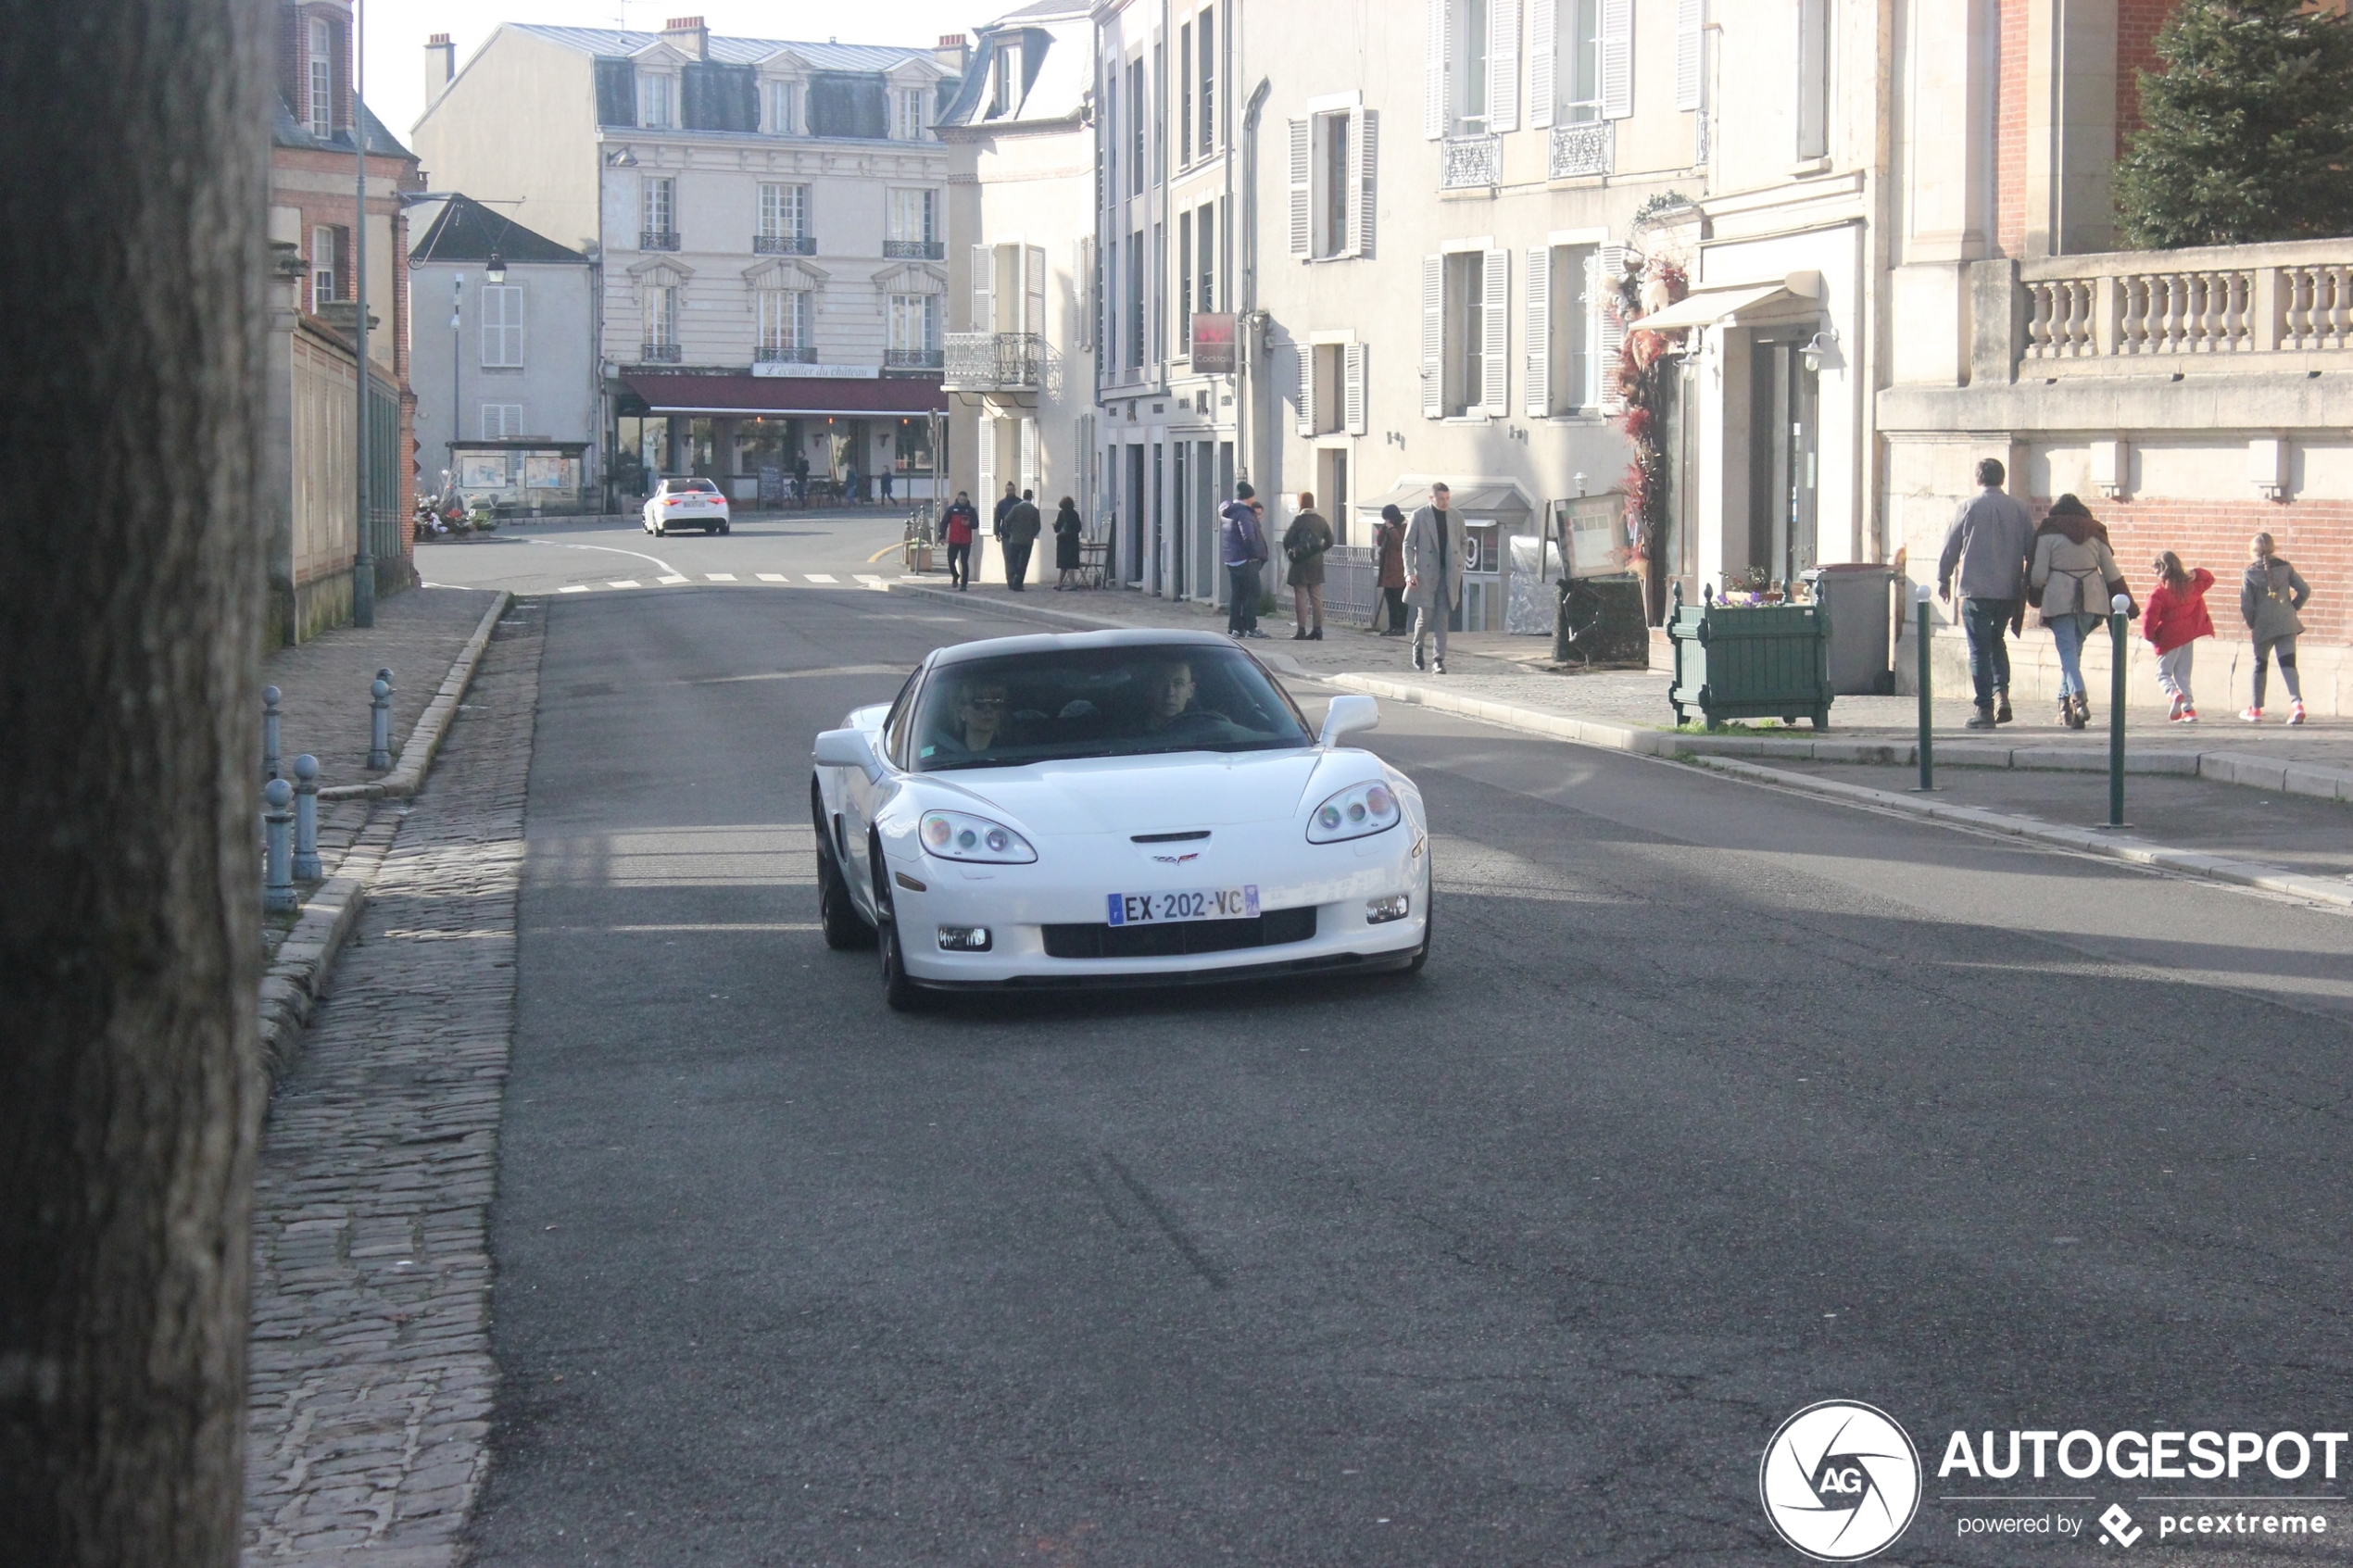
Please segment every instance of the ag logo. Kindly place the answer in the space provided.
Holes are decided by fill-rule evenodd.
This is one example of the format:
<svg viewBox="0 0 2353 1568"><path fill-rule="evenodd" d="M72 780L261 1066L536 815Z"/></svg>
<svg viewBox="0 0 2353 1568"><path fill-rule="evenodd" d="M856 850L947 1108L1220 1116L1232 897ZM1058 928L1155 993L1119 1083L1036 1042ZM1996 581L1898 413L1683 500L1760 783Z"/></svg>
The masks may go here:
<svg viewBox="0 0 2353 1568"><path fill-rule="evenodd" d="M1917 1451L1906 1433L1889 1415L1867 1404L1827 1400L1801 1411L1785 1422L1768 1443L1760 1468L1760 1498L1769 1521L1787 1544L1816 1561L1844 1562L1869 1558L1895 1541L1912 1522L1920 1497L1921 1472Z"/></svg>

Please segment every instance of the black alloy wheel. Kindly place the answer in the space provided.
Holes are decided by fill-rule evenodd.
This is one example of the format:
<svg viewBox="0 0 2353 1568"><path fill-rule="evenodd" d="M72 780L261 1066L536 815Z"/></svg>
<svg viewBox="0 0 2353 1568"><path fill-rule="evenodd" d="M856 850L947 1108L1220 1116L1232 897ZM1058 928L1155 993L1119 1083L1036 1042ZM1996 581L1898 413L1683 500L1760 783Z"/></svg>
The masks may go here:
<svg viewBox="0 0 2353 1568"><path fill-rule="evenodd" d="M876 937L887 1004L893 1011L905 1012L919 1010L924 996L906 972L882 847L877 840L871 842L870 854L874 873Z"/></svg>
<svg viewBox="0 0 2353 1568"><path fill-rule="evenodd" d="M815 834L818 864L819 905L824 939L829 949L843 950L870 947L875 940L875 931L857 908L835 852L819 784L812 778L812 829Z"/></svg>

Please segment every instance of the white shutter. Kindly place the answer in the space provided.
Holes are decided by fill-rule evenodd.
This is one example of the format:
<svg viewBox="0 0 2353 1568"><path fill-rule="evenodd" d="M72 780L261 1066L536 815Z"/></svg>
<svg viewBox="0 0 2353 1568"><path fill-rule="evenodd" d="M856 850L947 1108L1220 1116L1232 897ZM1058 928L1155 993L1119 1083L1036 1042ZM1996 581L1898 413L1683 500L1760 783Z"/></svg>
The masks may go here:
<svg viewBox="0 0 2353 1568"><path fill-rule="evenodd" d="M1556 91L1554 73L1555 68L1557 0L1532 0L1530 19L1529 124L1532 129L1547 129L1553 126Z"/></svg>
<svg viewBox="0 0 2353 1568"><path fill-rule="evenodd" d="M1490 132L1516 132L1519 119L1519 0L1488 0L1490 53Z"/></svg>
<svg viewBox="0 0 2353 1568"><path fill-rule="evenodd" d="M1678 0L1677 22L1676 110L1693 111L1703 108L1704 89L1703 82L1705 0Z"/></svg>
<svg viewBox="0 0 2353 1568"><path fill-rule="evenodd" d="M1551 302L1550 298L1551 261L1549 249L1534 246L1527 252L1525 348L1525 411L1529 418L1545 418L1550 412Z"/></svg>
<svg viewBox="0 0 2353 1568"><path fill-rule="evenodd" d="M1357 203L1353 215L1354 253L1359 257L1370 258L1376 255L1378 165L1378 111L1360 108L1351 112L1351 144L1355 161L1353 192Z"/></svg>
<svg viewBox="0 0 2353 1568"><path fill-rule="evenodd" d="M1601 56L1602 118L1611 120L1630 118L1632 88L1633 0L1601 0Z"/></svg>
<svg viewBox="0 0 2353 1568"><path fill-rule="evenodd" d="M980 515L984 518L993 517L993 509L998 497L996 419L983 412L975 420L975 444L977 465L976 493Z"/></svg>
<svg viewBox="0 0 2353 1568"><path fill-rule="evenodd" d="M1312 437L1318 433L1315 408L1316 348L1305 342L1295 345L1294 360L1295 380L1294 386L1297 408L1296 432L1300 436Z"/></svg>
<svg viewBox="0 0 2353 1568"><path fill-rule="evenodd" d="M971 249L972 299L972 331L985 332L995 331L994 300L995 257L993 247L975 244Z"/></svg>
<svg viewBox="0 0 2353 1568"><path fill-rule="evenodd" d="M1622 270L1627 248L1606 245L1599 246L1591 263L1589 293L1593 302L1592 333L1596 399L1605 415L1623 412L1625 405L1618 384L1619 359L1627 330L1619 310L1616 282Z"/></svg>
<svg viewBox="0 0 2353 1568"><path fill-rule="evenodd" d="M1093 259L1093 238L1082 237L1076 242L1075 269L1077 291L1082 301L1077 326L1078 347L1090 351L1093 347L1095 313L1099 306L1096 296L1096 279Z"/></svg>
<svg viewBox="0 0 2353 1568"><path fill-rule="evenodd" d="M1296 119L1289 120L1289 254L1303 258L1311 255L1312 120Z"/></svg>
<svg viewBox="0 0 2353 1568"><path fill-rule="evenodd" d="M1422 261L1421 295L1421 347L1422 412L1425 418L1435 419L1441 417L1443 407L1443 256L1426 256Z"/></svg>
<svg viewBox="0 0 2353 1568"><path fill-rule="evenodd" d="M1484 252L1482 270L1482 322L1483 406L1489 416L1502 417L1507 414L1508 281L1509 250L1494 249Z"/></svg>
<svg viewBox="0 0 2353 1568"><path fill-rule="evenodd" d="M1038 422L1033 417L1020 420L1019 484L1024 493L1036 491L1038 483Z"/></svg>
<svg viewBox="0 0 2353 1568"><path fill-rule="evenodd" d="M1026 245L1024 248L1025 274L1024 319L1018 330L1030 334L1043 334L1046 331L1046 258L1043 247Z"/></svg>
<svg viewBox="0 0 2353 1568"><path fill-rule="evenodd" d="M1349 344L1342 350L1343 406L1343 420L1346 433L1352 435L1365 435L1367 431L1365 360L1366 349L1363 344Z"/></svg>
<svg viewBox="0 0 2353 1568"><path fill-rule="evenodd" d="M1447 101L1451 0L1427 0L1427 29L1425 75L1425 138L1438 140L1446 133L1449 106Z"/></svg>

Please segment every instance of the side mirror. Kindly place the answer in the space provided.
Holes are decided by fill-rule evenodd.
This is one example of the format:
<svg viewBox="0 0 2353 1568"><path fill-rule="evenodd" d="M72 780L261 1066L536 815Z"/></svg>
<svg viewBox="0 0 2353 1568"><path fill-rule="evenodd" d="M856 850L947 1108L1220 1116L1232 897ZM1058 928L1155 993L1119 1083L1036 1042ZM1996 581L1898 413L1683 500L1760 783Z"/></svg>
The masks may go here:
<svg viewBox="0 0 2353 1568"><path fill-rule="evenodd" d="M870 736L862 730L851 728L822 732L817 735L812 749L812 759L819 766L855 768L861 771L870 783L878 780L882 771L880 760Z"/></svg>
<svg viewBox="0 0 2353 1568"><path fill-rule="evenodd" d="M1378 728L1379 717L1377 699L1367 695L1345 695L1331 698L1318 739L1319 744L1327 746L1334 745L1344 734Z"/></svg>

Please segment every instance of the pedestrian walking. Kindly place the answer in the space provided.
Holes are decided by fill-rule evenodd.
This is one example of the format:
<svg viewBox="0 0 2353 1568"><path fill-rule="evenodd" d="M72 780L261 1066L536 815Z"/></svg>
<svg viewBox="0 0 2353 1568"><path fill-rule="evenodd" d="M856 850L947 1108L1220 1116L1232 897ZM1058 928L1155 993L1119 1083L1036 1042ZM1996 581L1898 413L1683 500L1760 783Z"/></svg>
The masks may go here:
<svg viewBox="0 0 2353 1568"><path fill-rule="evenodd" d="M2029 575L2029 591L2041 613L2041 623L2051 630L2061 665L2058 722L2080 731L2087 726L2091 711L2080 664L2083 643L2106 619L2112 596L2130 592L2100 527L2077 497L2069 493L2058 497L2035 536L2035 549Z"/></svg>
<svg viewBox="0 0 2353 1568"><path fill-rule="evenodd" d="M968 591L972 545L977 530L977 514L966 492L959 491L943 515L942 524L952 586L959 591Z"/></svg>
<svg viewBox="0 0 2353 1568"><path fill-rule="evenodd" d="M796 453L792 467L798 506L806 508L809 502L809 485L810 465L806 453Z"/></svg>
<svg viewBox="0 0 2353 1568"><path fill-rule="evenodd" d="M896 499L893 493L894 480L894 468L887 462L877 476L880 500L888 504Z"/></svg>
<svg viewBox="0 0 2353 1568"><path fill-rule="evenodd" d="M2158 681L2171 700L2169 722L2197 722L2191 681L2196 640L2216 634L2204 598L2216 579L2207 569L2185 570L2177 553L2164 551L2152 562L2158 581L2149 598L2143 620L2143 634L2158 655Z"/></svg>
<svg viewBox="0 0 2353 1568"><path fill-rule="evenodd" d="M1252 485L1246 480L1236 484L1235 498L1221 508L1220 558L1228 574L1229 609L1227 633L1236 638L1265 636L1257 625L1262 565L1269 555Z"/></svg>
<svg viewBox="0 0 2353 1568"><path fill-rule="evenodd" d="M1061 499L1052 530L1056 537L1055 563L1059 576L1055 590L1065 591L1076 586L1076 576L1081 565L1081 541L1083 523L1074 498L1066 495Z"/></svg>
<svg viewBox="0 0 2353 1568"><path fill-rule="evenodd" d="M1408 525L1403 548L1406 571L1405 603L1415 609L1412 637L1412 665L1417 671L1430 668L1425 650L1435 638L1435 673L1444 674L1449 620L1461 602L1466 536L1460 514L1450 509L1451 492L1444 483L1430 485L1430 501L1415 511Z"/></svg>
<svg viewBox="0 0 2353 1568"><path fill-rule="evenodd" d="M1010 590L1015 592L1025 591L1029 560L1036 543L1042 530L1042 520L1034 501L1034 491L1021 491L1013 508L1005 516L1001 528L1006 582Z"/></svg>
<svg viewBox="0 0 2353 1568"><path fill-rule="evenodd" d="M2035 530L2025 506L2003 491L2007 472L1999 459L1986 458L1976 466L1981 493L1961 506L1949 530L1939 561L1938 597L1949 603L1953 596L1957 571L1976 711L1965 727L1983 730L2014 719L2009 698L2011 671L2007 634L2021 628L2029 563L2034 546Z"/></svg>
<svg viewBox="0 0 2353 1568"><path fill-rule="evenodd" d="M2255 648L2252 703L2240 716L2249 723L2262 721L2269 663L2274 654L2292 705L2285 723L2299 726L2307 722L2296 662L2296 640L2304 629L2298 613L2310 597L2310 588L2285 558L2277 555L2272 535L2259 532L2249 544L2251 559L2241 583L2241 615L2253 634Z"/></svg>
<svg viewBox="0 0 2353 1568"><path fill-rule="evenodd" d="M1374 540L1378 562L1374 627L1384 636L1404 636L1407 623L1403 595L1406 582L1403 561L1403 543L1407 531L1405 516L1394 503L1384 505ZM1385 606L1387 626L1381 626L1381 611Z"/></svg>
<svg viewBox="0 0 2353 1568"><path fill-rule="evenodd" d="M1004 524L1008 516L1020 503L1020 496L1016 484L1010 481L1005 483L1003 495L996 502L993 512L993 530L995 537L1001 542L1004 538Z"/></svg>
<svg viewBox="0 0 2353 1568"><path fill-rule="evenodd" d="M862 477L857 467L853 463L846 466L843 485L845 501L851 506L861 505L864 498Z"/></svg>
<svg viewBox="0 0 2353 1568"><path fill-rule="evenodd" d="M1323 591L1325 581L1325 554L1332 547L1333 536L1329 522L1314 510L1315 499L1312 492L1300 492L1299 510L1281 541L1289 565L1286 581L1293 592L1295 626L1294 640L1323 640Z"/></svg>

